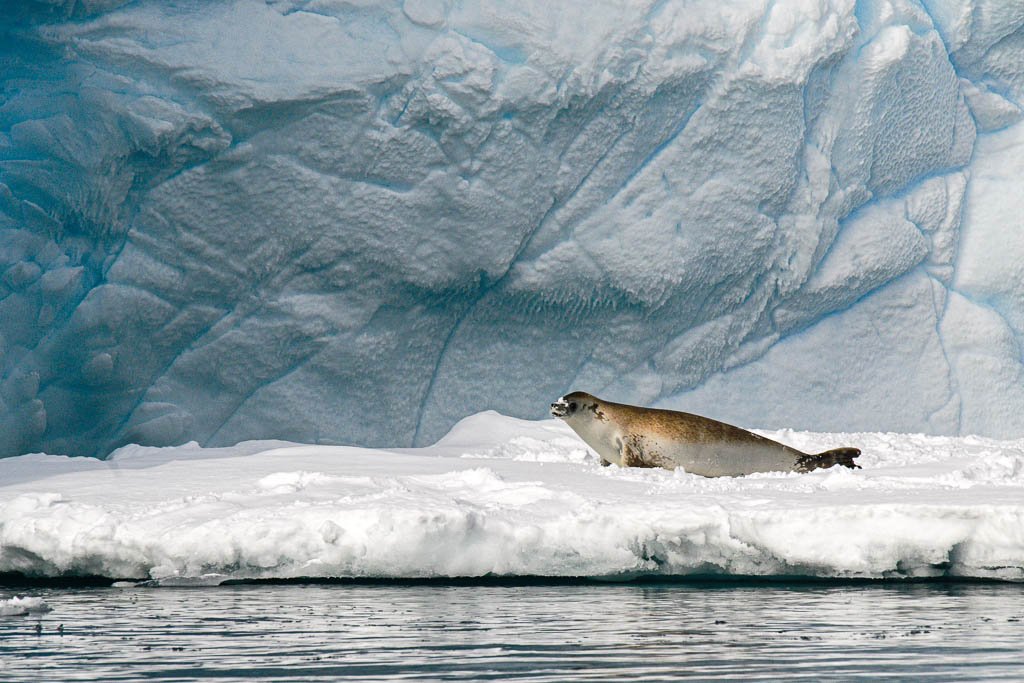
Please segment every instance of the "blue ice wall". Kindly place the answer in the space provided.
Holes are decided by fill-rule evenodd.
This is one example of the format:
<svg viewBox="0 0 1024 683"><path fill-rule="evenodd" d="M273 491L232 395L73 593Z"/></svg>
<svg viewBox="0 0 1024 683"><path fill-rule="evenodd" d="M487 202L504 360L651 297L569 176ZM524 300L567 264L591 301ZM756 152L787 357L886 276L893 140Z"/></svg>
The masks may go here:
<svg viewBox="0 0 1024 683"><path fill-rule="evenodd" d="M887 430L1024 435L1024 199L1024 125L1024 5L1014 0L835 0L591 2L316 1L132 2L4 3L0 29L0 455L37 451L101 455L124 443L221 445L255 437L397 446L431 442L466 414L489 409L534 419L570 387L617 399L689 409L751 426L841 430Z"/></svg>

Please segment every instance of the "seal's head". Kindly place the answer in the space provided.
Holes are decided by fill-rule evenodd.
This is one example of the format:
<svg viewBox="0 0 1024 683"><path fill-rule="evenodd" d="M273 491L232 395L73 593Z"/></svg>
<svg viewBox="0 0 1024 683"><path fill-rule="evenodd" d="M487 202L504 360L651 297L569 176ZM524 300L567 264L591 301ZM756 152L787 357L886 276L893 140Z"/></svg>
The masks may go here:
<svg viewBox="0 0 1024 683"><path fill-rule="evenodd" d="M614 463L622 464L619 454L621 439L615 441L619 427L609 414L611 406L592 395L585 392L577 391L567 394L551 405L551 415L562 420L592 448L597 452L603 464Z"/></svg>
<svg viewBox="0 0 1024 683"><path fill-rule="evenodd" d="M554 417L568 421L581 417L592 417L599 405L599 399L585 392L577 391L566 395L551 404L550 412Z"/></svg>

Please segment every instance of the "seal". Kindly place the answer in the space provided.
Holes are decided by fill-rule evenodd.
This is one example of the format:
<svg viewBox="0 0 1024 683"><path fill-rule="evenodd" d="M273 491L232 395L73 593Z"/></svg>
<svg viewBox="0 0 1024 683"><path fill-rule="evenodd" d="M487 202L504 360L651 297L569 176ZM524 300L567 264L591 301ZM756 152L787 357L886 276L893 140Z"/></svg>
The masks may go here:
<svg viewBox="0 0 1024 683"><path fill-rule="evenodd" d="M660 467L670 469L681 468L690 473L708 477L735 476L774 471L806 472L838 464L850 468L860 468L853 460L861 454L858 448L838 448L815 454L809 454L735 426L694 414L608 402L578 390L564 396L551 405L551 415L563 420L600 456L602 465L614 464L625 467Z"/></svg>

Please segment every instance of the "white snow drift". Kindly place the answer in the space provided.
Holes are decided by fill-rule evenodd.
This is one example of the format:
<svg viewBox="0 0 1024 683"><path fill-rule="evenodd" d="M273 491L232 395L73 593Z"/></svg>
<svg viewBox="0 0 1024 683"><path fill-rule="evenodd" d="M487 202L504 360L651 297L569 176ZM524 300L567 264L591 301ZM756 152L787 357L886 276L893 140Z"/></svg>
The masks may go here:
<svg viewBox="0 0 1024 683"><path fill-rule="evenodd" d="M464 420L437 445L424 449L382 450L257 442L221 449L124 447L108 461L31 454L0 462L0 570L38 575L93 574L166 583L215 583L228 579L282 577L413 577L550 576L626 578L647 575L751 575L885 578L951 576L1024 580L1024 441L885 434L817 434L786 431L766 434L811 452L845 444L863 448L862 470L833 469L805 474L772 473L738 478L707 479L677 471L603 468L562 422L526 422L488 412Z"/></svg>

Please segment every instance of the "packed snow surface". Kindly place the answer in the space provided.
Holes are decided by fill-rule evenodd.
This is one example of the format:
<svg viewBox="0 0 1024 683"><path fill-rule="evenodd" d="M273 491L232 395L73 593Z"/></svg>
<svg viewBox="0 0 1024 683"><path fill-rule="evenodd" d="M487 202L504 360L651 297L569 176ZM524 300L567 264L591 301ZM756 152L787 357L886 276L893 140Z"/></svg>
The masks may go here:
<svg viewBox="0 0 1024 683"><path fill-rule="evenodd" d="M319 444L430 445L462 417L487 409L537 419L553 398L577 388L614 400L709 412L745 424L831 431L847 429L1018 437L1024 433L1024 166L1024 5L1018 0L486 0L270 1L52 0L4 3L0 33L0 456L38 451L102 456L125 444L220 446L269 437Z"/></svg>
<svg viewBox="0 0 1024 683"><path fill-rule="evenodd" d="M570 429L558 421L528 422L487 412L463 420L438 444L427 448L382 450L255 441L225 448L127 446L106 460L26 454L0 463L0 571L41 575L90 574L164 584L215 583L228 579L280 577L420 577L553 576L621 578L692 574L890 578L952 576L1024 580L1024 441L870 433L831 434L784 431L763 433L810 452L847 444L863 448L861 471L836 468L804 474L782 473L711 479L675 471L602 467Z"/></svg>

